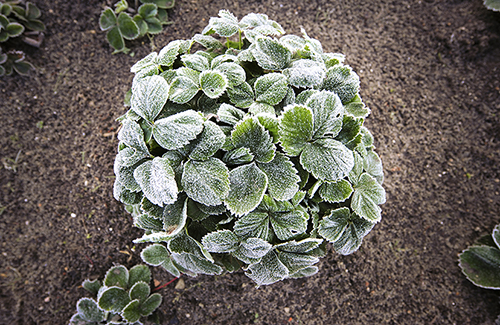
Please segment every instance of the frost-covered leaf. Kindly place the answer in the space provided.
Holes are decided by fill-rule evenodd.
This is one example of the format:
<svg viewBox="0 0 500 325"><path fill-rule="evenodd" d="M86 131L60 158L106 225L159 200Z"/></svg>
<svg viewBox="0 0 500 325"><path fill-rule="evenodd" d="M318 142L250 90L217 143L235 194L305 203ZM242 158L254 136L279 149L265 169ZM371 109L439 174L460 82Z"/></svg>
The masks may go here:
<svg viewBox="0 0 500 325"><path fill-rule="evenodd" d="M256 60L260 67L264 69L271 70L282 70L288 66L291 60L292 54L289 49L282 45L278 41L268 37L261 37L256 40L255 44L255 48L252 49L251 52L253 56Z"/></svg>
<svg viewBox="0 0 500 325"><path fill-rule="evenodd" d="M351 101L344 106L346 113L354 117L362 118L366 118L370 113L371 112L369 108L363 103L358 93Z"/></svg>
<svg viewBox="0 0 500 325"><path fill-rule="evenodd" d="M310 108L302 106L296 105L286 107L284 112L279 118L279 133L280 141L284 151L291 156L298 156L306 146L307 142L311 140L314 133L314 127L313 114Z"/></svg>
<svg viewBox="0 0 500 325"><path fill-rule="evenodd" d="M269 104L270 105L277 105L286 95L288 90L287 85L287 77L280 73L270 73L262 76L257 79L254 85L255 92L257 101Z"/></svg>
<svg viewBox="0 0 500 325"><path fill-rule="evenodd" d="M162 207L165 204L174 203L177 197L178 190L175 178L175 174L169 163L169 160L164 158L155 157L154 159L146 162L137 167L134 172L134 177L139 184L144 194L152 203Z"/></svg>
<svg viewBox="0 0 500 325"><path fill-rule="evenodd" d="M269 132L272 137L272 139L273 143L274 143L278 142L279 138L279 122L275 114L259 113L260 114L256 114L256 116L260 124Z"/></svg>
<svg viewBox="0 0 500 325"><path fill-rule="evenodd" d="M358 93L360 84L359 77L350 67L340 64L332 67L327 70L326 78L321 87L322 89L331 91L337 94L340 98L343 104L350 102Z"/></svg>
<svg viewBox="0 0 500 325"><path fill-rule="evenodd" d="M202 72L209 69L210 68L210 64L207 58L199 54L185 54L181 56L181 60L185 65L185 66L189 68L197 71Z"/></svg>
<svg viewBox="0 0 500 325"><path fill-rule="evenodd" d="M322 56L324 62L327 69L335 65L343 63L345 59L345 55L344 55L340 53L324 53Z"/></svg>
<svg viewBox="0 0 500 325"><path fill-rule="evenodd" d="M260 258L267 254L272 248L272 245L267 241L260 238L249 238L242 241L236 249L232 253L233 256L247 264L252 264L258 262Z"/></svg>
<svg viewBox="0 0 500 325"><path fill-rule="evenodd" d="M280 240L288 240L296 236L305 232L307 228L308 215L300 210L296 210L286 213L277 213L271 214L270 219L271 224L276 235Z"/></svg>
<svg viewBox="0 0 500 325"><path fill-rule="evenodd" d="M157 219L153 218L146 214L139 214L141 215L136 215L133 217L134 221L134 226L145 230L152 231L162 231L163 229L163 225L162 220Z"/></svg>
<svg viewBox="0 0 500 325"><path fill-rule="evenodd" d="M226 10L219 10L219 17L221 18L215 17L210 18L209 25L203 30L203 34L206 34L212 31L223 37L230 37L235 34L239 31L238 20L233 14Z"/></svg>
<svg viewBox="0 0 500 325"><path fill-rule="evenodd" d="M134 149L134 154L136 153L142 158L149 157L149 152L147 147L144 141L144 133L142 129L139 124L129 119L122 120L122 127L118 134L118 139L130 147ZM131 166L130 161L126 159L127 154L122 154L120 158L125 164L127 166ZM138 160L131 164L135 164Z"/></svg>
<svg viewBox="0 0 500 325"><path fill-rule="evenodd" d="M250 13L242 18L239 23L240 28L247 30L250 28L257 29L258 32L265 35L279 35L285 33L282 27L276 22L272 20L269 20L268 16L264 14L260 14ZM264 33L263 27L269 29L269 33Z"/></svg>
<svg viewBox="0 0 500 325"><path fill-rule="evenodd" d="M214 206L222 204L229 192L229 173L227 168L223 162L216 158L212 157L207 160L201 161L190 160L184 165L184 169L182 177L182 185L184 190L189 197L195 201L208 206Z"/></svg>
<svg viewBox="0 0 500 325"><path fill-rule="evenodd" d="M301 92L296 96L295 103L301 105L306 105L307 100L313 95L319 92L318 90L308 89Z"/></svg>
<svg viewBox="0 0 500 325"><path fill-rule="evenodd" d="M362 125L364 121L363 118L354 118L348 115L343 116L342 129L339 133L335 138L336 140L341 142L346 145L347 145L357 137L360 131Z"/></svg>
<svg viewBox="0 0 500 325"><path fill-rule="evenodd" d="M116 286L121 288L126 289L128 288L129 274L128 270L123 266L122 265L118 265L111 268L107 271L103 284L108 287Z"/></svg>
<svg viewBox="0 0 500 325"><path fill-rule="evenodd" d="M159 244L153 244L144 249L141 253L141 258L146 264L154 266L161 266L174 276L176 277L180 277L180 272L174 264L168 251L163 245Z"/></svg>
<svg viewBox="0 0 500 325"><path fill-rule="evenodd" d="M354 165L354 159L352 151L336 140L324 138L326 139L320 139L307 145L300 156L300 162L304 169L308 171L316 178L323 181L332 182L342 179L350 172Z"/></svg>
<svg viewBox="0 0 500 325"><path fill-rule="evenodd" d="M321 91L313 94L306 100L306 106L310 108L313 113L314 125L314 138L317 139L326 136L330 136L335 137L342 129L342 122L343 107L339 97L335 93L327 91Z"/></svg>
<svg viewBox="0 0 500 325"><path fill-rule="evenodd" d="M182 231L187 221L187 198L185 193L180 194L175 202L171 204L165 205L163 215L163 229L165 230L164 234L168 236L173 237Z"/></svg>
<svg viewBox="0 0 500 325"><path fill-rule="evenodd" d="M276 200L283 201L291 199L299 189L298 183L301 178L297 175L297 171L294 167L293 163L284 155L278 152L270 163L259 163L258 165L260 169L266 173L269 182L268 187L269 194Z"/></svg>
<svg viewBox="0 0 500 325"><path fill-rule="evenodd" d="M215 50L223 48L224 46L220 41L210 36L206 35L199 34L195 34L193 38L194 41L200 44L209 50Z"/></svg>
<svg viewBox="0 0 500 325"><path fill-rule="evenodd" d="M216 124L210 121L206 121L204 124L204 128L199 138L195 142L194 147L189 155L190 158L196 160L205 160L214 155L224 144L226 137L220 127Z"/></svg>
<svg viewBox="0 0 500 325"><path fill-rule="evenodd" d="M98 304L94 299L88 298L81 298L77 303L77 313L80 315L82 319L88 322L94 322L98 323L105 320L105 315L103 310L99 308Z"/></svg>
<svg viewBox="0 0 500 325"><path fill-rule="evenodd" d="M121 34L124 38L128 40L132 40L138 37L139 35L139 29L137 25L129 15L123 12L121 12L118 16L117 21L117 25Z"/></svg>
<svg viewBox="0 0 500 325"><path fill-rule="evenodd" d="M172 257L177 264L186 269L192 272L210 275L217 275L222 273L223 269L218 265L214 264L210 261L188 253L180 253L182 254L173 253Z"/></svg>
<svg viewBox="0 0 500 325"><path fill-rule="evenodd" d="M232 231L228 230L222 230L210 233L206 235L202 238L202 243L205 248L210 252L219 253L229 253L237 249L239 245L240 240Z"/></svg>
<svg viewBox="0 0 500 325"><path fill-rule="evenodd" d="M376 179L379 184L382 184L384 179L382 164L380 157L374 151L370 150L369 150L363 160L363 169L369 174Z"/></svg>
<svg viewBox="0 0 500 325"><path fill-rule="evenodd" d="M267 213L259 212L253 212L240 218L235 222L234 229L235 234L242 238L246 239L251 238L260 238L264 240L268 240L270 235L269 230L269 216Z"/></svg>
<svg viewBox="0 0 500 325"><path fill-rule="evenodd" d="M133 111L143 118L151 122L156 118L165 104L168 98L169 86L165 79L159 76L149 76L141 79L136 83L131 100L131 107Z"/></svg>
<svg viewBox="0 0 500 325"><path fill-rule="evenodd" d="M223 161L229 165L239 165L249 163L253 161L254 157L249 148L243 147L239 148L237 148L233 150L228 151L223 157Z"/></svg>
<svg viewBox="0 0 500 325"><path fill-rule="evenodd" d="M192 140L196 138L197 135L203 131L203 118L199 113L192 110L188 110L156 121L153 128L153 136L160 146L168 150L173 150L181 148L186 145Z"/></svg>
<svg viewBox="0 0 500 325"><path fill-rule="evenodd" d="M267 188L268 182L266 174L259 169L254 163L246 165L240 166L230 171L229 175L230 181L230 192L225 200L225 204L232 213L238 216L244 215L255 209L260 203Z"/></svg>
<svg viewBox="0 0 500 325"><path fill-rule="evenodd" d="M147 283L149 283L151 279L151 273L149 268L145 265L136 265L129 270L129 277L128 286L131 287L136 283L141 281Z"/></svg>
<svg viewBox="0 0 500 325"><path fill-rule="evenodd" d="M320 85L323 81L326 76L326 73L324 65L318 62L306 59L302 59L293 62L289 68L283 70L283 74L288 78L288 82L292 85L296 87L305 88L311 88Z"/></svg>
<svg viewBox="0 0 500 325"><path fill-rule="evenodd" d="M218 65L213 71L218 71L225 75L228 81L228 87L232 88L241 84L246 81L246 75L245 70L238 64L229 62L225 62Z"/></svg>
<svg viewBox="0 0 500 325"><path fill-rule="evenodd" d="M102 286L99 280L96 280L98 279L92 281L88 279L87 279L82 283L82 287L96 297L99 290Z"/></svg>
<svg viewBox="0 0 500 325"><path fill-rule="evenodd" d="M143 301L149 296L150 292L150 288L148 283L141 281L134 283L134 285L130 288L129 295L131 300L135 300L136 299L142 302Z"/></svg>
<svg viewBox="0 0 500 325"><path fill-rule="evenodd" d="M315 238L307 238L302 240L298 241L293 240L293 241L286 242L275 246L276 250L284 252L295 253L303 254L308 253L319 247L323 241L323 239Z"/></svg>
<svg viewBox="0 0 500 325"><path fill-rule="evenodd" d="M309 277L314 275L319 272L319 268L315 266L307 266L309 267L302 268L295 272L289 275L288 278L298 278Z"/></svg>
<svg viewBox="0 0 500 325"><path fill-rule="evenodd" d="M211 71L207 70L202 72L199 79L201 88L204 93L210 98L218 98L224 93L228 86L228 81L227 77L223 74L217 71Z"/></svg>
<svg viewBox="0 0 500 325"><path fill-rule="evenodd" d="M244 147L249 148L256 161L261 162L269 162L274 158L276 149L269 134L261 124L259 123L257 118L253 117L254 118L248 118L237 124L231 134L233 143L236 148Z"/></svg>
<svg viewBox="0 0 500 325"><path fill-rule="evenodd" d="M500 290L500 250L494 247L482 245L480 246L472 246L462 252L459 256L459 265L467 278L477 286L482 288Z"/></svg>
<svg viewBox="0 0 500 325"><path fill-rule="evenodd" d="M275 251L271 251L263 257L258 263L250 265L246 273L245 274L259 285L266 285L274 283L284 279L290 274L287 268L278 258Z"/></svg>
<svg viewBox="0 0 500 325"><path fill-rule="evenodd" d="M262 114L271 115L275 115L275 111L274 107L266 103L258 102L254 102L248 109L248 113L252 115Z"/></svg>
<svg viewBox="0 0 500 325"><path fill-rule="evenodd" d="M134 64L131 68L130 71L134 73L138 73L142 71L149 70L152 68L157 68L157 62L156 64L157 56L158 56L156 52L153 52L148 55Z"/></svg>
<svg viewBox="0 0 500 325"><path fill-rule="evenodd" d="M172 66L176 59L180 51L181 43L183 41L173 41L168 44L160 51L156 60L157 63L162 66Z"/></svg>
<svg viewBox="0 0 500 325"><path fill-rule="evenodd" d="M296 53L301 50L306 46L306 40L296 35L286 35L280 38L280 43L282 44L289 49L292 53Z"/></svg>
<svg viewBox="0 0 500 325"><path fill-rule="evenodd" d="M336 182L328 183L323 183L319 189L319 193L322 199L330 203L336 203L343 202L348 199L351 195L353 191L351 184L347 180L343 179Z"/></svg>
<svg viewBox="0 0 500 325"><path fill-rule="evenodd" d="M191 79L197 86L199 82L199 80L200 72L186 67L182 67L175 70L176 74L176 76L181 77L185 77Z"/></svg>
<svg viewBox="0 0 500 325"><path fill-rule="evenodd" d="M354 165L351 171L349 172L348 177L349 181L353 184L357 184L361 175L363 172L363 160L359 153L355 151L353 152L354 158Z"/></svg>
<svg viewBox="0 0 500 325"><path fill-rule="evenodd" d="M235 107L225 103L223 103L219 108L217 114L217 115L222 122L232 125L234 125L244 118L245 114L243 111L236 108Z"/></svg>
<svg viewBox="0 0 500 325"><path fill-rule="evenodd" d="M170 86L169 97L171 101L175 103L182 104L189 102L197 93L199 89L198 85L191 79L187 77L180 76L173 79L172 83Z"/></svg>
<svg viewBox="0 0 500 325"><path fill-rule="evenodd" d="M124 187L118 180L115 180L113 188L113 195L115 199L125 204L132 205L132 204L136 204L140 202L142 198L142 193L138 192L133 192Z"/></svg>
<svg viewBox="0 0 500 325"><path fill-rule="evenodd" d="M99 302L99 306L102 310L116 312L121 312L126 305L130 302L129 294L123 288L117 287L110 287L103 290L100 294L98 298Z"/></svg>
<svg viewBox="0 0 500 325"><path fill-rule="evenodd" d="M140 309L140 311L141 315L145 317L151 315L161 304L162 300L162 296L158 293L155 293L151 295L141 304Z"/></svg>
<svg viewBox="0 0 500 325"><path fill-rule="evenodd" d="M122 312L121 314L123 318L128 322L126 323L133 323L137 322L140 318L141 317L140 310L140 301L138 300L133 300L124 307ZM149 290L149 285L148 288Z"/></svg>
<svg viewBox="0 0 500 325"><path fill-rule="evenodd" d="M385 203L386 197L384 188L378 183L376 179L371 176L367 173L363 173L360 177L358 182L354 184L354 193L351 202L351 208L361 217L371 222L378 222L381 218L381 210L378 205Z"/></svg>
<svg viewBox="0 0 500 325"><path fill-rule="evenodd" d="M117 18L114 12L111 8L106 8L101 14L99 21L100 28L103 32L113 27L117 24Z"/></svg>

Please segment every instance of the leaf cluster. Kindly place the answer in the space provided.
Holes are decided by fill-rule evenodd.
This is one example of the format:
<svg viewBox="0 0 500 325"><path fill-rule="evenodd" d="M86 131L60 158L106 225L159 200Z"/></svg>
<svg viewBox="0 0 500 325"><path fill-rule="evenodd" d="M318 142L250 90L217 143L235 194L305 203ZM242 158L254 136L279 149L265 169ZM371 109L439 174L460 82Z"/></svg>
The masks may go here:
<svg viewBox="0 0 500 325"><path fill-rule="evenodd" d="M44 24L39 20L41 13L39 9L29 1L23 7L20 0L9 0L5 1L0 1L0 43L5 43L14 38L21 38L25 43L39 47L43 36L42 32L45 30ZM5 75L9 76L15 71L22 75L26 75L29 70L34 69L33 65L25 60L25 55L22 51L11 50L7 51L3 45L0 49L0 77Z"/></svg>
<svg viewBox="0 0 500 325"><path fill-rule="evenodd" d="M161 266L174 275L218 274L242 269L259 285L315 274L319 269L314 265L325 252L326 241L331 242L337 252L346 255L359 249L363 238L381 218L380 204L385 202L381 160L374 150L373 137L363 123L370 112L359 96L359 77L344 61L344 55L324 52L320 43L303 32L303 36L285 35L282 27L262 14L250 14L239 20L227 10L221 10L218 17L212 18L202 34L196 34L192 39L172 41L158 53L153 52L132 66L131 70L135 75L128 99L129 111L119 119L123 125L117 137L120 141L114 167L116 178L114 185L114 197L127 205L136 226L145 230L144 236L135 242L154 242L142 252L142 259L150 265Z"/></svg>
<svg viewBox="0 0 500 325"><path fill-rule="evenodd" d="M173 8L175 0L139 0L142 4L135 10L129 7L127 0L121 0L115 4L115 9L107 7L102 11L99 22L101 30L107 31L107 39L111 46L115 49L114 53L123 52L127 53L129 50L125 44L125 40L132 40L140 38L146 35L152 35L160 33L164 25L171 24L168 18L167 9Z"/></svg>
<svg viewBox="0 0 500 325"><path fill-rule="evenodd" d="M73 315L69 323L71 325L125 324L141 325L140 319L150 315L160 306L162 299L161 295L157 293L150 294L151 290L149 284L151 280L151 274L149 268L144 265L137 265L128 270L123 266L119 265L110 268L106 274L103 284L98 280L91 281L86 279L81 285L95 297L93 298L81 298L77 303L77 313Z"/></svg>

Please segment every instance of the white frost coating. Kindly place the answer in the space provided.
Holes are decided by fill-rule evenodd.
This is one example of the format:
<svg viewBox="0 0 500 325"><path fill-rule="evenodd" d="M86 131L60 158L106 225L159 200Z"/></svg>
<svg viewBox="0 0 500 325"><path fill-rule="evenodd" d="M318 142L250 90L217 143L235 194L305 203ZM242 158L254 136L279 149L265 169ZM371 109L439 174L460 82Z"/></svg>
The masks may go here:
<svg viewBox="0 0 500 325"><path fill-rule="evenodd" d="M169 93L169 86L165 79L159 76L150 76L142 78L138 81L133 91L133 94L131 100L131 107L133 111L143 118L151 122L156 118L167 101Z"/></svg>
<svg viewBox="0 0 500 325"><path fill-rule="evenodd" d="M269 104L274 106L281 102L286 95L288 90L287 85L287 77L280 73L269 73L258 78L255 83L254 87L257 101Z"/></svg>
<svg viewBox="0 0 500 325"><path fill-rule="evenodd" d="M225 134L218 125L210 121L206 121L204 124L204 128L199 138L194 142L195 146L189 155L191 159L198 160L204 160L208 159L216 153L224 145L226 138Z"/></svg>
<svg viewBox="0 0 500 325"><path fill-rule="evenodd" d="M313 135L314 121L313 114L310 108L298 105L290 105L285 107L284 111L279 118L279 136L283 149L290 156L298 156L305 147L307 142L311 140Z"/></svg>
<svg viewBox="0 0 500 325"><path fill-rule="evenodd" d="M364 173L360 176L358 184L356 184L354 193L351 202L351 208L361 217L370 222L377 223L381 218L381 209L378 205L385 203L386 199L385 189L368 173Z"/></svg>
<svg viewBox="0 0 500 325"><path fill-rule="evenodd" d="M288 77L289 83L294 86L304 88L312 88L321 84L326 76L326 72L324 64L314 61L306 59L302 59L292 62L291 67L284 70L283 74Z"/></svg>
<svg viewBox="0 0 500 325"><path fill-rule="evenodd" d="M274 40L269 37L259 37L254 44L257 46L251 50L252 54L255 58L260 66L264 69L273 70L281 70L287 67L291 60L292 54L286 47L282 45L276 40Z"/></svg>
<svg viewBox="0 0 500 325"><path fill-rule="evenodd" d="M297 171L294 167L293 163L284 155L278 152L270 163L260 163L259 168L265 172L268 177L269 182L268 189L270 196L277 200L282 201L289 200L294 197L299 188L298 184L301 178L297 175Z"/></svg>
<svg viewBox="0 0 500 325"><path fill-rule="evenodd" d="M199 79L199 83L203 92L210 98L215 99L219 97L224 93L228 86L229 82L226 76L220 72L207 70L201 73Z"/></svg>
<svg viewBox="0 0 500 325"><path fill-rule="evenodd" d="M181 60L185 65L187 67L201 72L209 69L210 65L210 64L207 58L201 55L197 54L185 54L181 56Z"/></svg>
<svg viewBox="0 0 500 325"><path fill-rule="evenodd" d="M261 162L269 162L274 158L276 149L273 143L268 131L258 122L258 118L252 117L253 118L248 118L242 121L235 126L231 135L233 143L236 148L244 147L249 148L251 152L254 156L256 161Z"/></svg>
<svg viewBox="0 0 500 325"><path fill-rule="evenodd" d="M246 74L244 69L238 64L229 62L225 62L218 65L214 70L220 72L225 75L228 81L228 86L233 87L237 86L245 82L246 78Z"/></svg>
<svg viewBox="0 0 500 325"><path fill-rule="evenodd" d="M203 117L198 113L192 110L188 110L156 121L153 130L153 136L160 146L168 150L173 150L181 148L190 142L188 141L195 139L198 134L202 132L203 128Z"/></svg>
<svg viewBox="0 0 500 325"><path fill-rule="evenodd" d="M172 41L162 49L159 53L158 58L157 56L156 61L159 65L166 66L172 66L179 53L180 48L181 44L182 41Z"/></svg>
<svg viewBox="0 0 500 325"><path fill-rule="evenodd" d="M135 169L134 173L134 177L148 200L162 208L165 204L170 204L176 201L178 191L177 184L175 180L175 174L169 163L168 159L160 158L157 157L152 160L145 162Z"/></svg>
<svg viewBox="0 0 500 325"><path fill-rule="evenodd" d="M188 77L179 76L179 77L174 78L170 87L169 95L171 101L175 103L182 104L186 103L192 99L196 94L199 90L199 86Z"/></svg>
<svg viewBox="0 0 500 325"><path fill-rule="evenodd" d="M324 200L330 203L336 203L343 202L348 199L351 195L353 191L351 184L347 180L343 179L337 182L327 183L323 183L319 190L320 197Z"/></svg>
<svg viewBox="0 0 500 325"><path fill-rule="evenodd" d="M263 257L259 263L253 264L248 267L248 270L245 274L259 285L268 285L279 281L284 279L288 277L289 273L287 268L278 258L274 251L271 251Z"/></svg>
<svg viewBox="0 0 500 325"><path fill-rule="evenodd" d="M237 249L239 245L239 240L237 236L233 232L229 230L222 230L214 232L205 235L202 239L202 243L205 248L210 252L219 253L228 253L233 251Z"/></svg>

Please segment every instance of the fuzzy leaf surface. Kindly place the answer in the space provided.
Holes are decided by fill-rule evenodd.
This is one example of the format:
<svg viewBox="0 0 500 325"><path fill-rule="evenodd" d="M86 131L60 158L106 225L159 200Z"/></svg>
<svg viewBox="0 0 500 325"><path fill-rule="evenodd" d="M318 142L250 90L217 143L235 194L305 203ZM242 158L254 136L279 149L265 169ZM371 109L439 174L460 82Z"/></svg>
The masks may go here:
<svg viewBox="0 0 500 325"><path fill-rule="evenodd" d="M260 102L266 103L273 106L281 102L286 95L288 90L287 85L287 80L286 76L280 73L270 73L262 76L257 79L254 85L255 92L256 96L256 100Z"/></svg>
<svg viewBox="0 0 500 325"><path fill-rule="evenodd" d="M203 131L203 117L198 113L192 110L188 110L180 113L175 114L165 118L157 120L153 128L153 136L160 146L168 150L173 150L181 148L185 146L199 134Z"/></svg>
<svg viewBox="0 0 500 325"><path fill-rule="evenodd" d="M354 193L352 197L351 204L352 209L361 217L371 222L378 222L381 218L381 210L378 205L385 203L386 197L384 188L372 176L367 173L363 173L360 177L358 182L354 184Z"/></svg>
<svg viewBox="0 0 500 325"><path fill-rule="evenodd" d="M297 171L294 167L293 163L284 155L278 152L270 163L259 163L258 166L267 175L269 183L268 188L269 193L275 200L282 201L289 200L294 197L299 188L298 184L301 178L297 175Z"/></svg>
<svg viewBox="0 0 500 325"><path fill-rule="evenodd" d="M117 312L121 312L126 305L130 302L129 294L123 288L117 287L109 287L102 292L98 298L99 302L99 307L104 310L108 311Z"/></svg>
<svg viewBox="0 0 500 325"><path fill-rule="evenodd" d="M248 118L237 124L231 134L233 143L236 148L245 147L250 149L250 151L258 162L269 162L274 158L276 149L269 134L259 122L257 118Z"/></svg>
<svg viewBox="0 0 500 325"><path fill-rule="evenodd" d="M118 265L111 268L107 271L104 281L104 285L108 287L116 286L121 288L126 289L128 288L129 274L128 270L123 266L122 265Z"/></svg>
<svg viewBox="0 0 500 325"><path fill-rule="evenodd" d="M242 241L238 247L232 253L232 255L247 264L252 264L257 262L271 250L273 246L268 242L260 238L249 238Z"/></svg>
<svg viewBox="0 0 500 325"><path fill-rule="evenodd" d="M98 304L94 299L88 298L81 298L77 304L77 312L82 318L88 322L97 322L95 323L101 322L105 319L105 315L103 310L99 308Z"/></svg>
<svg viewBox="0 0 500 325"><path fill-rule="evenodd" d="M170 87L169 86L165 79L159 76L149 76L141 79L137 82L135 87L133 90L133 95L131 99L131 107L134 111L136 113L143 118L151 122L157 117L167 100Z"/></svg>
<svg viewBox="0 0 500 325"><path fill-rule="evenodd" d="M239 239L232 231L228 230L222 230L210 233L206 235L202 238L202 243L205 248L210 252L219 253L229 253L237 249L239 245Z"/></svg>
<svg viewBox="0 0 500 325"><path fill-rule="evenodd" d="M121 313L123 318L128 322L126 323L133 323L137 322L140 318L141 317L140 308L140 301L138 300L131 300L123 309L122 313Z"/></svg>
<svg viewBox="0 0 500 325"><path fill-rule="evenodd" d="M313 113L314 121L314 138L320 138L328 135L334 137L342 130L342 120L341 116L343 113L343 107L339 97L335 93L327 91L321 91L313 94L306 100L306 106L310 108Z"/></svg>
<svg viewBox="0 0 500 325"><path fill-rule="evenodd" d="M296 105L294 106L288 106L279 118L279 138L284 151L291 156L298 156L306 146L307 142L311 140L314 133L314 126L313 113L308 107Z"/></svg>
<svg viewBox="0 0 500 325"><path fill-rule="evenodd" d="M196 95L199 90L198 85L191 79L187 77L180 76L175 78L170 86L169 97L172 102L180 104L184 104L188 102Z"/></svg>
<svg viewBox="0 0 500 325"><path fill-rule="evenodd" d="M236 124L244 118L245 114L242 110L238 109L231 105L224 103L223 103L218 110L217 114L220 120L225 123L232 125Z"/></svg>
<svg viewBox="0 0 500 325"><path fill-rule="evenodd" d="M147 283L149 283L151 279L151 273L149 267L148 267L144 265L136 265L129 270L129 281L128 286L131 287L136 283L141 281Z"/></svg>
<svg viewBox="0 0 500 325"><path fill-rule="evenodd" d="M326 76L325 66L320 63L312 60L305 59L301 59L296 61L292 62L291 66L283 71L283 74L288 78L288 82L292 85L296 87L303 88L312 88L321 84Z"/></svg>
<svg viewBox="0 0 500 325"><path fill-rule="evenodd" d="M230 190L225 202L226 205L233 214L240 216L247 214L256 208L261 202L268 185L268 179L265 173L260 170L254 163L246 165L240 166L230 171L229 175L230 183Z"/></svg>
<svg viewBox="0 0 500 325"><path fill-rule="evenodd" d="M291 60L292 54L289 49L279 43L279 41L272 39L268 37L261 37L256 40L255 45L251 52L254 57L261 68L269 70L281 70L287 67Z"/></svg>
<svg viewBox="0 0 500 325"><path fill-rule="evenodd" d="M343 65L339 64L332 67L328 69L325 79L321 87L322 89L334 92L339 96L343 104L346 104L354 98L358 93L360 84L359 77L350 67Z"/></svg>
<svg viewBox="0 0 500 325"><path fill-rule="evenodd" d="M217 66L214 70L220 72L225 75L228 81L228 87L232 88L241 84L246 81L246 74L244 69L238 64L230 62L224 62Z"/></svg>
<svg viewBox="0 0 500 325"><path fill-rule="evenodd" d="M203 71L200 75L199 79L201 88L204 93L210 98L214 99L220 97L224 93L227 88L229 84L228 80L226 76L220 72L216 71Z"/></svg>
<svg viewBox="0 0 500 325"><path fill-rule="evenodd" d="M323 183L319 190L320 197L324 200L330 203L336 203L343 202L348 199L351 195L353 191L351 184L347 180L343 179L336 182L328 183Z"/></svg>
<svg viewBox="0 0 500 325"><path fill-rule="evenodd" d="M175 202L178 191L177 184L175 180L175 174L167 159L156 157L154 159L146 162L135 169L134 173L134 177L139 184L146 198L153 203L161 207L165 204L169 204Z"/></svg>
<svg viewBox="0 0 500 325"><path fill-rule="evenodd" d="M195 146L189 155L190 158L196 160L205 160L214 155L218 150L222 148L225 142L226 138L225 134L218 125L210 121L206 121L204 124L204 128L202 133L200 135L199 139L195 142Z"/></svg>
<svg viewBox="0 0 500 325"><path fill-rule="evenodd" d="M274 283L284 279L289 275L289 272L285 265L280 261L274 251L270 251L269 253L262 257L261 261L255 264L250 265L246 273L245 274L259 285L266 285Z"/></svg>
<svg viewBox="0 0 500 325"><path fill-rule="evenodd" d="M231 103L238 107L243 108L247 108L253 103L254 99L254 93L252 88L247 82L243 82L237 86L231 87L227 89L227 92Z"/></svg>

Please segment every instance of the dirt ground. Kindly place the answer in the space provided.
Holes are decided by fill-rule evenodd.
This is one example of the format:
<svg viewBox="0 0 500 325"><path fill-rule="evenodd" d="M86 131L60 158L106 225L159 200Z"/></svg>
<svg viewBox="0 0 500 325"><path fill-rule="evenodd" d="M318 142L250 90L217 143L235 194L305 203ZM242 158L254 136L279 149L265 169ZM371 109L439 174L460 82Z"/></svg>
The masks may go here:
<svg viewBox="0 0 500 325"><path fill-rule="evenodd" d="M209 18L225 7L241 18L249 12L264 13L281 24L289 34L300 34L300 25L329 52L344 52L348 62L361 77L361 96L373 112L365 124L371 130L384 165L388 201L383 207L383 219L365 239L360 251L348 256L340 256L332 251L319 263L320 273L310 278L286 281L257 289L243 273L215 276L184 277L159 291L164 297L160 310L164 324L492 324L500 311L498 292L476 288L461 274L456 255L500 221L500 14L485 9L481 0L349 1L307 0L303 1L265 0L234 1L178 0L170 16L173 23L151 41L147 38L129 44L136 56L113 55L97 22L106 1L31 0L42 10L47 32L41 49L25 49L29 60L39 68L28 77L13 76L0 79L0 324L66 324L75 310L76 301L86 294L79 284L87 277L101 277L114 262L130 266L140 262L139 254L144 245L133 247L132 240L143 234L112 195L113 165L117 143L115 118L124 113L123 98L133 78L128 68L142 57L176 39L185 39L202 30ZM153 269L154 278L163 283L173 278L163 270Z"/></svg>

